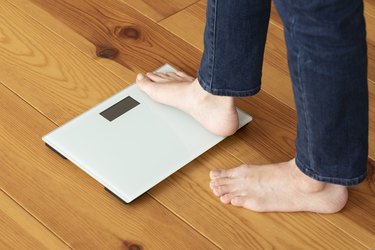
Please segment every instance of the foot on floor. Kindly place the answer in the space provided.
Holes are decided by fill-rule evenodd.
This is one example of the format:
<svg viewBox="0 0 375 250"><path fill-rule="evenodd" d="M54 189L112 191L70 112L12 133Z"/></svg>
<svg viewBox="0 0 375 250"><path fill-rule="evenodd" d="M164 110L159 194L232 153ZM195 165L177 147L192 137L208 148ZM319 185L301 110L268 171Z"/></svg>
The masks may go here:
<svg viewBox="0 0 375 250"><path fill-rule="evenodd" d="M288 162L260 166L252 165L242 165L236 168L225 170L214 170L210 172L211 181L210 187L215 195L218 196L223 203L245 208L259 212L286 212L307 211L321 213L334 213L340 211L346 204L348 197L347 187L333 184L327 184L315 180L307 176L300 171L294 159Z"/></svg>

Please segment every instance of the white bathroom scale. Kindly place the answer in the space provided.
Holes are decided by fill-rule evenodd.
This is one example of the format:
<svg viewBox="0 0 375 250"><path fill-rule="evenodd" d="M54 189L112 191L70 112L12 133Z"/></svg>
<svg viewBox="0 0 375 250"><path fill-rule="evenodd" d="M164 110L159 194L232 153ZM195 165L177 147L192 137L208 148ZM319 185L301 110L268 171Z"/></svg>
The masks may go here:
<svg viewBox="0 0 375 250"><path fill-rule="evenodd" d="M113 96L51 132L43 137L43 141L51 148L65 158L69 160L103 185L105 189L127 204L200 155L224 139L209 132L191 117L178 109L157 103L151 99L134 84L133 84ZM250 122L252 117L238 109L239 118L241 127ZM172 72L176 70L169 65L165 65L157 71L162 72Z"/></svg>

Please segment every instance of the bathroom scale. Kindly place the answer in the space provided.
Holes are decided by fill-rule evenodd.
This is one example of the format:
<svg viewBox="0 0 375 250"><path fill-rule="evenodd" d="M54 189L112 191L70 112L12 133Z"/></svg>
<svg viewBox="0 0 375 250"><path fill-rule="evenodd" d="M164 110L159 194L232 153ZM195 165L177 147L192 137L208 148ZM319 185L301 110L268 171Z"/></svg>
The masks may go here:
<svg viewBox="0 0 375 250"><path fill-rule="evenodd" d="M132 84L108 99L54 130L42 138L46 145L73 163L103 185L105 189L127 204L224 139L223 137L212 134L191 117L178 109L155 102L139 89L136 84ZM240 128L252 120L251 116L238 109ZM169 65L165 65L156 71L163 72L172 72L176 70Z"/></svg>

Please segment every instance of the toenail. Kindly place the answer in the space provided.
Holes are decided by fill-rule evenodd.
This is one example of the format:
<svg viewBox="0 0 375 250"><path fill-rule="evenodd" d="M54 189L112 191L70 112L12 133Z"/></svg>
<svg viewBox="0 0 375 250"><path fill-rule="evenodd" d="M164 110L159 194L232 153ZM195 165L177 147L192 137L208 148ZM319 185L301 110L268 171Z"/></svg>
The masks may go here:
<svg viewBox="0 0 375 250"><path fill-rule="evenodd" d="M140 81L141 80L144 78L143 74L138 74L136 79Z"/></svg>

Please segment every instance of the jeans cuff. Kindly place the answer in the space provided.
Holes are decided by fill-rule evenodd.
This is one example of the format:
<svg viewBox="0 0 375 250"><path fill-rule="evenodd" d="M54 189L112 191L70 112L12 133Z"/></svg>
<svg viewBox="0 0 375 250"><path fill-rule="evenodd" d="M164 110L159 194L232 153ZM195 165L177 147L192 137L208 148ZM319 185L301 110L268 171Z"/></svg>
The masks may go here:
<svg viewBox="0 0 375 250"><path fill-rule="evenodd" d="M332 177L328 177L322 176L316 173L312 170L304 165L298 158L298 154L295 160L297 167L306 175L318 181L324 182L325 183L336 184L346 186L351 186L359 184L363 181L364 181L367 175L367 171L366 171L361 175L357 177L349 179Z"/></svg>
<svg viewBox="0 0 375 250"><path fill-rule="evenodd" d="M221 89L212 88L212 86L202 79L201 74L200 76L199 72L197 77L200 85L204 90L214 95L221 96L241 97L245 97L252 96L258 93L261 89L261 87L260 86L253 89L245 90L241 90Z"/></svg>

